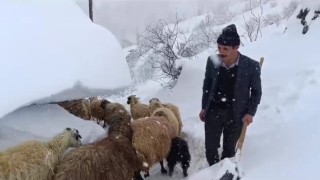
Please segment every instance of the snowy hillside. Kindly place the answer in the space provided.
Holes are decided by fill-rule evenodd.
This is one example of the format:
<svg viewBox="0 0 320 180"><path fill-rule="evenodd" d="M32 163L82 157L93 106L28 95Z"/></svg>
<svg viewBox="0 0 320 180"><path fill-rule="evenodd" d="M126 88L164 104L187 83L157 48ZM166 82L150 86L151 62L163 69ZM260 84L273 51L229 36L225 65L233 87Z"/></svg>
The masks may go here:
<svg viewBox="0 0 320 180"><path fill-rule="evenodd" d="M320 179L318 169L320 142L320 124L318 120L320 101L319 93L320 89L320 63L317 56L320 26L320 18L312 20L314 10L320 10L320 3L313 3L311 1L306 4L298 3L290 17L282 18L279 22L263 27L261 36L254 43L247 39L243 27L243 16L240 11L244 5L235 3L232 7L237 16L225 24L216 27L218 30L231 23L236 23L243 44L240 48L240 52L257 60L263 56L265 60L262 69L262 83L263 93L261 102L253 122L248 128L240 164L245 173L243 180L291 180ZM188 171L190 176L184 179L195 180L214 180L221 167L221 162L209 168L205 158L204 139L204 124L197 118L201 107L202 85L207 57L215 52L215 47L205 50L190 60L185 59L180 63L184 66L175 88L169 90L161 87L157 82L148 81L124 92L103 96L111 101L123 103L129 109L126 103L127 97L132 94L139 96L142 102L147 103L151 97L157 97L164 102L170 102L178 105L182 113L183 129L191 151L191 166ZM64 128L68 126L78 128L83 137L84 143L92 142L104 136L105 131L93 122L85 121L71 115L61 108L55 105L38 106L34 105L19 110L0 119L0 149L2 150L29 139L45 140L60 132ZM271 0L264 4L264 15L276 13L282 15L283 10L287 8L291 1L287 0L279 2ZM159 164L151 170L149 180L168 179L178 180L183 179L181 168L177 166L172 177L161 174ZM300 10L308 6L311 10L306 19L310 26L308 32L303 35L300 20L296 18ZM183 29L192 29L206 16L199 16L183 22ZM116 74L129 73L129 69L119 69ZM249 16L250 12L244 14ZM138 65L144 62L137 62Z"/></svg>
<svg viewBox="0 0 320 180"><path fill-rule="evenodd" d="M262 29L262 36L255 42L251 42L245 37L245 32L242 26L244 22L241 14L228 23L217 27L221 29L230 23L236 23L243 45L240 49L241 52L257 60L262 56L266 59L262 69L263 97L258 112L248 130L241 161L245 174L244 180L269 179L289 180L320 179L317 169L317 163L320 159L316 152L320 147L317 139L320 138L320 125L317 119L317 110L320 104L320 97L317 92L319 91L320 64L317 57L320 23L320 19L312 20L315 10L319 9L319 3L306 2L308 3L298 3L296 8L292 14L278 22L267 26ZM204 154L204 127L198 116L201 106L202 85L206 60L205 59L216 50L209 49L197 55L193 62L184 62L183 70L176 86L170 91L160 89L154 93L147 94L145 89L152 89L153 83L139 87L134 93L141 97L146 103L153 95L165 101L177 103L181 109L184 122L183 130L189 134L188 138L192 151L193 160L190 170L193 174L188 179L194 180L201 179L213 180L221 165L220 163L208 169ZM270 1L263 6L265 15L282 14L286 8L290 5L291 1ZM307 7L311 9L305 20L311 24L308 32L304 36L302 32L303 27L296 17L301 9ZM186 29L192 29L202 18L196 17L188 21L182 22L182 27ZM161 175L158 168L150 179L160 179ZM236 11L240 10L240 5L235 3ZM250 16L250 12L245 13L245 15ZM259 11L258 7L255 11ZM201 169L201 171L193 173Z"/></svg>

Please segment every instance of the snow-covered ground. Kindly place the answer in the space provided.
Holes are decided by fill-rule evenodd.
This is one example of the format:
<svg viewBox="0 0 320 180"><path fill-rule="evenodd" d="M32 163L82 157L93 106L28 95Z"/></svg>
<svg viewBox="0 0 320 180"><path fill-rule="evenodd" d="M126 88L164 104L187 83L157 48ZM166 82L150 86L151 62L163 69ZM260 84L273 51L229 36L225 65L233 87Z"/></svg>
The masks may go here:
<svg viewBox="0 0 320 180"><path fill-rule="evenodd" d="M248 128L240 164L245 173L243 180L293 180L320 179L318 169L320 142L319 144L320 132L319 112L320 98L319 94L320 88L320 62L317 57L320 35L320 19L315 20L311 26L308 33L301 35L302 27L296 16L299 7L292 17L278 26L274 25L263 30L263 36L257 42L251 43L247 42L240 48L241 52L257 60L262 56L266 58L262 68L262 80L263 94L260 106L252 124ZM209 168L205 159L204 138L204 126L198 117L201 106L202 84L207 56L212 52L208 50L198 55L195 61L185 62L182 73L176 86L171 90L162 89L155 81L144 84L125 94L116 94L109 96L104 96L111 101L123 103L129 108L126 104L126 99L129 94L134 94L140 97L146 104L151 97L158 97L161 101L174 103L180 107L184 126L182 130L186 135L189 145L192 159L187 180L213 180L221 168L221 162ZM82 120L69 114L61 108L55 105L33 105L18 110L0 119L0 151L29 139L45 140L60 132L66 127L78 128L85 144L92 142L106 135L104 129L92 122ZM147 179L153 180L162 179L183 179L182 170L177 166L172 178L160 173L160 168L157 164L152 170L150 175ZM116 73L128 73L128 69ZM107 82L115 77L105 78ZM235 24L240 25L240 20ZM283 33L286 26L287 30Z"/></svg>

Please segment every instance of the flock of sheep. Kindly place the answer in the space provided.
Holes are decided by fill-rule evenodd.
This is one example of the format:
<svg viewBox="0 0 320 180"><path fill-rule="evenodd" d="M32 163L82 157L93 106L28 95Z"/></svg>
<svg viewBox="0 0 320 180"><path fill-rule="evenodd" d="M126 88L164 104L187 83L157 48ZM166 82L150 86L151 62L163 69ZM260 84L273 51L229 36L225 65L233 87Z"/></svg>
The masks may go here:
<svg viewBox="0 0 320 180"><path fill-rule="evenodd" d="M182 124L179 108L175 105L168 103L163 103L157 98L150 99L149 105L141 103L136 95L132 95L128 97L127 103L130 104L130 114L127 110L124 105L95 97L91 98L60 102L56 103L71 113L83 119L89 120L104 121L104 127L108 124L108 136L101 140L90 144L82 145L79 130L68 128L47 142L29 141L0 153L0 180L49 180L53 179L58 180L129 180L134 179L139 180L143 179L140 172L144 172L144 177L149 176L149 171L155 164L159 162L161 166L161 173L168 173L163 164L163 160L167 160L170 177L176 164L180 162L185 178L188 174L188 170L191 158L187 142L180 136ZM75 147L71 152L65 152L69 147Z"/></svg>

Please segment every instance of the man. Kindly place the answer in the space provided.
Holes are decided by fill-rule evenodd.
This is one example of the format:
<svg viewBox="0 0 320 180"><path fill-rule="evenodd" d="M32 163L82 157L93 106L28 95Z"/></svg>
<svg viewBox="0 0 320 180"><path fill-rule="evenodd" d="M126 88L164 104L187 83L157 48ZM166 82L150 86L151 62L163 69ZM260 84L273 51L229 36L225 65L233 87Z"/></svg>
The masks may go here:
<svg viewBox="0 0 320 180"><path fill-rule="evenodd" d="M259 63L242 54L238 51L240 43L240 38L237 32L236 26L232 24L223 29L222 33L217 40L219 55L215 56L210 56L207 61L205 76L203 87L202 105L202 109L199 115L201 120L205 122L205 139L206 157L210 166L216 163L220 160L218 152L218 148L220 147L220 138L223 133L223 150L221 159L234 156L236 145L240 135L243 123L247 123L248 125L252 122L262 95L260 73L260 67Z"/></svg>

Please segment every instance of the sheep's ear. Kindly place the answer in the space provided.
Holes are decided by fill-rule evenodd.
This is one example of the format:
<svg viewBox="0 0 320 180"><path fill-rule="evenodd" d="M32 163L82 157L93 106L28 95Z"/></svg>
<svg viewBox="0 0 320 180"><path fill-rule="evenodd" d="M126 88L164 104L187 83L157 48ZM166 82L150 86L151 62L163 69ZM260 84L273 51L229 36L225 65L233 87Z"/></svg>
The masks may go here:
<svg viewBox="0 0 320 180"><path fill-rule="evenodd" d="M78 140L82 138L80 134L76 134L73 136L77 139L75 140Z"/></svg>
<svg viewBox="0 0 320 180"><path fill-rule="evenodd" d="M71 131L71 128L68 127L64 130Z"/></svg>
<svg viewBox="0 0 320 180"><path fill-rule="evenodd" d="M81 135L80 135L78 130L74 128L73 127L73 131L75 132L75 138L78 140L82 138Z"/></svg>

